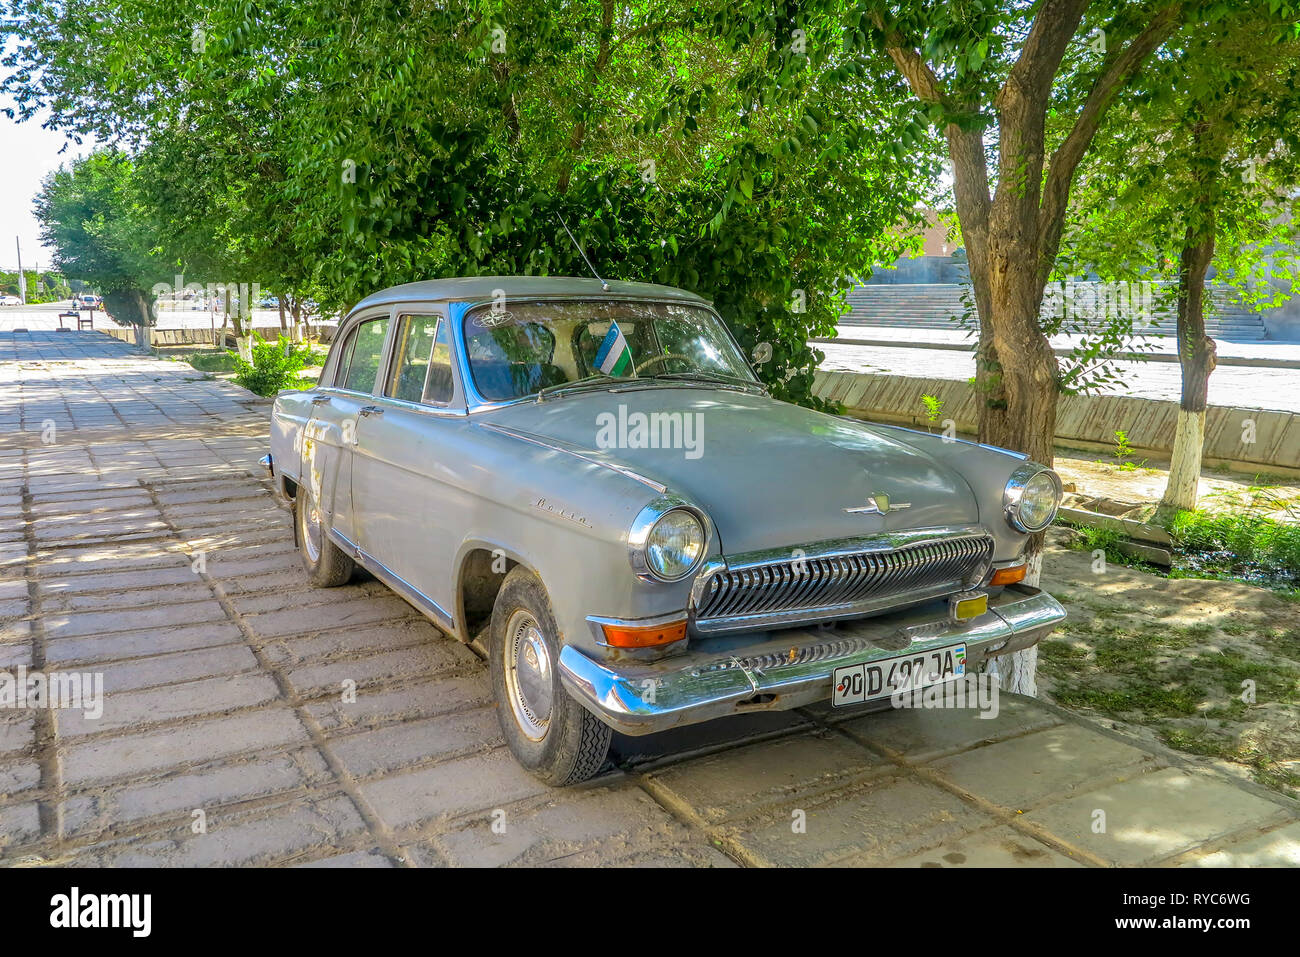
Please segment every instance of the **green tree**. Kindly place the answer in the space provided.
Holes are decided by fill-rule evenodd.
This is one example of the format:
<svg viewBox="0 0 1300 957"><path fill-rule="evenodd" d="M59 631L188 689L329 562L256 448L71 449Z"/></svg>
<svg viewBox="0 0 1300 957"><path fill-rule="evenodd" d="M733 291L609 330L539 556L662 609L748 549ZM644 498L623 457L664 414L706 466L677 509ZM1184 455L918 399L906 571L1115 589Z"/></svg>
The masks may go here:
<svg viewBox="0 0 1300 957"><path fill-rule="evenodd" d="M364 5L341 18L334 3L214 1L196 11L137 0L86 0L73 10L44 0L10 0L25 43L8 58L18 69L8 87L25 112L44 105L59 124L159 149L175 176L149 179L201 195L189 207L223 212L200 219L225 223L214 244L276 291L313 287L326 308L337 309L384 285L439 275L585 273L560 223L567 221L600 269L617 278L655 280L692 288L714 299L744 344L771 342L775 353L762 372L779 396L811 403L812 373L821 357L806 339L833 331L849 277L902 251L892 227L912 219L933 176L936 139L921 125L901 83L864 68L842 50L839 22L826 19L804 31L784 7L753 18L723 2L616 5L609 0L568 4L469 2L452 7ZM180 162L188 144L201 144L211 161Z"/></svg>
<svg viewBox="0 0 1300 957"><path fill-rule="evenodd" d="M35 199L35 211L41 226L42 241L56 250L56 261L63 272L87 282L103 294L106 312L118 323L140 326L150 325L150 288L165 274L165 267L156 252L142 211L133 164L125 154L110 150L94 152L48 175Z"/></svg>
<svg viewBox="0 0 1300 957"><path fill-rule="evenodd" d="M1300 133L1294 119L1300 112L1300 38L1292 10L1277 4L1271 9L1249 6L1233 10L1213 37L1193 33L1178 43L1137 83L1100 133L1098 147L1084 168L1067 241L1070 258L1118 279L1161 279L1173 286L1182 387L1170 475L1161 503L1164 514L1196 508L1210 376L1215 366L1215 345L1205 332L1206 278L1212 262L1220 278L1236 285L1247 300L1277 302L1298 272L1293 248L1300 235L1295 196L1300 182Z"/></svg>
<svg viewBox="0 0 1300 957"><path fill-rule="evenodd" d="M849 40L856 48L884 53L944 136L952 169L953 188L980 324L975 385L981 394L979 433L982 441L1019 450L1048 465L1052 462L1061 371L1039 316L1046 284L1054 273L1075 176L1111 106L1150 60L1181 29L1212 34L1232 10L1230 3L1183 0L1054 0L1008 5L987 0L953 3L942 0L904 3L862 0L850 25ZM1013 691L1034 694L1035 649L1008 656L1004 686ZM1030 544L1028 581L1036 584L1041 564L1041 535Z"/></svg>

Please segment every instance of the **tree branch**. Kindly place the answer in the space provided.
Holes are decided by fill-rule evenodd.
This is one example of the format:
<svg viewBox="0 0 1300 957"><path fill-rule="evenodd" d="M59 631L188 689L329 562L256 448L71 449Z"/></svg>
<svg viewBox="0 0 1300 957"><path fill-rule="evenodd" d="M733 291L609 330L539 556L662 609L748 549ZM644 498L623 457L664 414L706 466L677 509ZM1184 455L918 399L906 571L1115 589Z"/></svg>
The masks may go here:
<svg viewBox="0 0 1300 957"><path fill-rule="evenodd" d="M1180 28L1184 3L1179 0L1159 10L1145 29L1118 54L1096 80L1083 107L1070 132L1051 157L1038 218L1039 249L1045 253L1038 269L1046 281L1059 243L1074 172L1086 152L1114 98L1152 52Z"/></svg>
<svg viewBox="0 0 1300 957"><path fill-rule="evenodd" d="M1009 88L1020 90L1033 104L1045 104L1066 50L1091 0L1046 0L1034 20L1016 61L995 101L999 104L1008 93Z"/></svg>
<svg viewBox="0 0 1300 957"><path fill-rule="evenodd" d="M614 14L614 0L602 0L601 31L600 29L598 53L591 75L592 100L594 100L598 82L606 68L611 54L610 38ZM587 122L585 118L578 120L571 133L568 145L567 164L557 183L557 191L561 196L567 193L573 172L578 160L578 156L584 144L588 127Z"/></svg>

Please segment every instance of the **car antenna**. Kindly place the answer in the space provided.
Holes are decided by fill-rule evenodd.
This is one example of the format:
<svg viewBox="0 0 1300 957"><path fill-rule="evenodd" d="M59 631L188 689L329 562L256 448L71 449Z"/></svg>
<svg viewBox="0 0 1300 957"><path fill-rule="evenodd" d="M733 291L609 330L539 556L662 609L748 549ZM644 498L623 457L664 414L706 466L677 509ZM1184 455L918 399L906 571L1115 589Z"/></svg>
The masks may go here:
<svg viewBox="0 0 1300 957"><path fill-rule="evenodd" d="M609 283L601 278L572 233L561 215L557 212L557 217L568 235L571 241L596 279L602 284L602 291L609 292Z"/></svg>

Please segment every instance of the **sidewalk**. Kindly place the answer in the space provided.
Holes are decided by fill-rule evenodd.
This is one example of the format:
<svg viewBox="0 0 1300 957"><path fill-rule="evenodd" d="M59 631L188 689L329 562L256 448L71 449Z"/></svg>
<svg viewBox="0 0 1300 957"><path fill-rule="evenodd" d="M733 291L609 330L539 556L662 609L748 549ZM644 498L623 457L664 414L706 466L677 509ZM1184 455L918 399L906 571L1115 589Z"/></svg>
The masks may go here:
<svg viewBox="0 0 1300 957"><path fill-rule="evenodd" d="M0 334L0 669L99 673L106 691L102 718L74 710L0 708L0 864L402 866L534 864L618 866L853 865L927 866L1300 865L1300 804L1229 774L1033 700L1002 695L996 719L967 710L901 710L866 716L820 708L734 719L651 739L615 739L619 766L585 787L549 790L518 768L499 738L485 665L372 579L325 591L306 584L285 513L274 505L258 457L265 451L268 403L178 363L149 359L95 333ZM1071 589L1090 579L1085 555L1057 551L1047 558L1048 585ZM42 441L47 418L59 423L52 442ZM341 693L355 681L355 703Z"/></svg>
<svg viewBox="0 0 1300 957"><path fill-rule="evenodd" d="M59 313L69 310L68 302L50 303L29 306L14 306L0 307L0 333L24 329L32 331L51 331L60 329ZM218 315L214 318L208 311L165 310L160 314L155 329L211 329L214 325L218 330L223 326L224 316ZM250 309L253 325L259 329L279 329L279 309ZM97 330L123 329L101 310L95 310L93 318L93 328ZM62 326L75 328L75 321L65 319ZM314 318L311 323L314 328L319 322ZM90 315L83 311L82 316Z"/></svg>

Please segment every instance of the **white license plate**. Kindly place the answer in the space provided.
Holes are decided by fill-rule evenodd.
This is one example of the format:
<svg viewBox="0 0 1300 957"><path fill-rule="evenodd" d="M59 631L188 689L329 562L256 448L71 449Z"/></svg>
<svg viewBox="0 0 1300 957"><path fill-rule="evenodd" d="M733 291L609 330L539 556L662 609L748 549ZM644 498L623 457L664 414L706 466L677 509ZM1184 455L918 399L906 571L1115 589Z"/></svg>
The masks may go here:
<svg viewBox="0 0 1300 957"><path fill-rule="evenodd" d="M834 670L832 678L832 705L847 706L890 696L900 689L915 690L931 685L965 677L966 647L964 643L923 652L896 656L858 665L843 666Z"/></svg>

